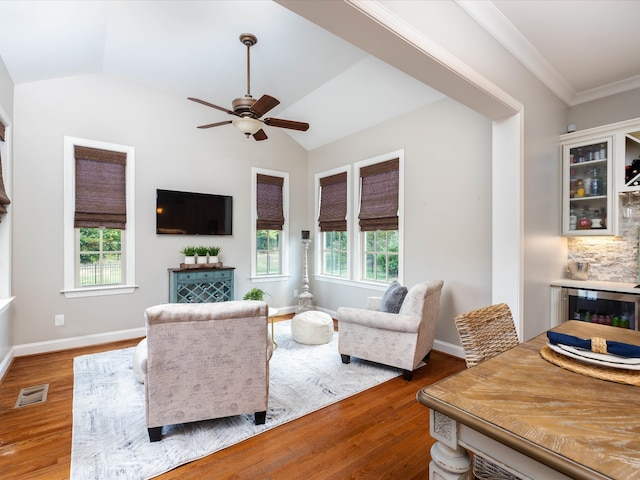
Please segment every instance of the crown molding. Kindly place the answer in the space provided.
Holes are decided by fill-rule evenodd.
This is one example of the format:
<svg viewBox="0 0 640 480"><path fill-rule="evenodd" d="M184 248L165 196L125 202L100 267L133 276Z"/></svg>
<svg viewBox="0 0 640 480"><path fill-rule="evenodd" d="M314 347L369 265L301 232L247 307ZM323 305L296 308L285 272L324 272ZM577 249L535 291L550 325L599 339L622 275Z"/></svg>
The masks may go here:
<svg viewBox="0 0 640 480"><path fill-rule="evenodd" d="M538 51L507 19L490 0L455 0L458 5L493 37L541 81L545 85L567 105L572 105L576 97L576 92L569 84Z"/></svg>

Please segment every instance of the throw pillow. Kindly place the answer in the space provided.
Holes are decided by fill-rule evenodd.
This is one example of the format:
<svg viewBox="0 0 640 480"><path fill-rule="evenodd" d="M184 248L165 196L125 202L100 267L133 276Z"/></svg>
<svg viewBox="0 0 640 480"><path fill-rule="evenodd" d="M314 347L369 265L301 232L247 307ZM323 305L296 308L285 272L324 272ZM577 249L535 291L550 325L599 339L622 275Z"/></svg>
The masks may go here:
<svg viewBox="0 0 640 480"><path fill-rule="evenodd" d="M398 314L408 290L407 288L403 286L397 281L393 281L385 292L380 302L379 311Z"/></svg>

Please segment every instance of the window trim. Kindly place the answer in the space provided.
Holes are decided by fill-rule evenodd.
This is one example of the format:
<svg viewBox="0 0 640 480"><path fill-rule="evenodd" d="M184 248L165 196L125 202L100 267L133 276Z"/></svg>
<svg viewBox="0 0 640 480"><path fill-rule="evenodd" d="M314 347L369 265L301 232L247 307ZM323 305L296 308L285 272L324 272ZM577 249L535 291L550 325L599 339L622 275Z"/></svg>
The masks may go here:
<svg viewBox="0 0 640 480"><path fill-rule="evenodd" d="M400 149L354 163L353 187L358 196L357 200L354 204L354 219L359 211L361 190L360 169L367 166L398 158L399 163L398 206L398 282L404 284L404 149ZM364 232L360 231L358 222L351 222L351 233L353 240L353 258L358 259L354 264L354 274L353 279L359 283L382 285L387 285L391 282L376 282L364 278L365 268L363 264L364 238Z"/></svg>
<svg viewBox="0 0 640 480"><path fill-rule="evenodd" d="M64 252L64 286L61 292L68 298L72 298L133 293L137 287L135 281L135 147L86 139L64 136ZM74 150L75 145L93 148L122 152L127 154L126 170L126 193L127 225L124 231L125 243L125 249L123 253L125 260L125 276L124 283L119 285L105 285L86 287L75 287L75 271L76 239L74 223L75 201L75 154Z"/></svg>
<svg viewBox="0 0 640 480"><path fill-rule="evenodd" d="M278 281L290 278L289 267L289 232L289 174L287 172L251 167L251 174L252 187L251 192L251 278L252 282ZM257 178L258 174L280 177L284 178L283 187L283 207L284 223L282 229L282 238L280 238L282 270L281 274L257 275L257 227L256 223L257 215Z"/></svg>
<svg viewBox="0 0 640 480"><path fill-rule="evenodd" d="M315 265L319 267L314 277L326 279L333 279L341 281L350 281L352 278L352 243L351 223L352 213L352 185L350 180L351 176L351 165L346 165L340 167L316 173L314 181L315 197L315 202L314 209L315 215L313 220L316 241L315 250ZM330 275L323 272L323 235L318 224L318 220L320 209L320 200L321 196L320 181L321 178L327 177L345 172L347 176L347 213L346 217L347 225L347 276L342 276Z"/></svg>

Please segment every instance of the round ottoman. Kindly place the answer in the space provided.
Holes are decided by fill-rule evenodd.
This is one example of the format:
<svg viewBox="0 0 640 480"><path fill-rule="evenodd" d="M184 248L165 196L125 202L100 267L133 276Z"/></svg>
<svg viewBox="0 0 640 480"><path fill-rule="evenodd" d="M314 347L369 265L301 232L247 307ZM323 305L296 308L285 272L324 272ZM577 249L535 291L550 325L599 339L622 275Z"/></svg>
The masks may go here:
<svg viewBox="0 0 640 480"><path fill-rule="evenodd" d="M332 317L323 312L311 310L295 315L293 318L291 324L292 335L295 341L302 344L313 345L324 344L330 342L333 336L334 328Z"/></svg>
<svg viewBox="0 0 640 480"><path fill-rule="evenodd" d="M136 379L139 383L144 383L147 366L147 339L145 338L139 342L134 351L133 364L133 372Z"/></svg>

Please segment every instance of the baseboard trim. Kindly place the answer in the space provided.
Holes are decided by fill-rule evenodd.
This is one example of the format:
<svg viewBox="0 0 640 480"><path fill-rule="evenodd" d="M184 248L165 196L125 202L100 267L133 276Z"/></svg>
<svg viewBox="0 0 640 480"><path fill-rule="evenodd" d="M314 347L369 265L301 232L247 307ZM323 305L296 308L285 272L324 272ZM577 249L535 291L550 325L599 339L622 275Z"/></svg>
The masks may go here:
<svg viewBox="0 0 640 480"><path fill-rule="evenodd" d="M437 340L434 340L434 349L441 352L454 356L461 358L465 358L464 349L460 346Z"/></svg>
<svg viewBox="0 0 640 480"><path fill-rule="evenodd" d="M135 329L123 330L77 337L71 337L49 341L18 345L14 346L11 353L16 357L28 355L44 353L96 345L118 341L138 338L146 336L146 330L143 326Z"/></svg>
<svg viewBox="0 0 640 480"><path fill-rule="evenodd" d="M4 378L4 377L12 363L12 361L14 357L14 350L15 349L11 348L2 360L0 364L0 383Z"/></svg>

